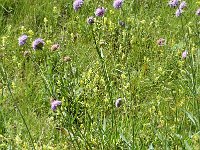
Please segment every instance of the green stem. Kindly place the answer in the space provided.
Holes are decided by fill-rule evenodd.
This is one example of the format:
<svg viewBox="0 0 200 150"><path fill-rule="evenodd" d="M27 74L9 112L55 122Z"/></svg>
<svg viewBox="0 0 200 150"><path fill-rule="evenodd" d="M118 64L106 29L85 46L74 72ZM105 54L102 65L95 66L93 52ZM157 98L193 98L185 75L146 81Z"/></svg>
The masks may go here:
<svg viewBox="0 0 200 150"><path fill-rule="evenodd" d="M32 136L29 129L25 119L21 111L16 102L14 102L14 107L16 108L20 115L27 130L29 135L29 137L31 141L32 147L33 145L33 150L35 150L35 148ZM9 83L7 74L4 70L3 66L1 66L2 72L1 73L4 78L7 82L7 87L13 101L15 101L13 95L12 91L10 87L10 83Z"/></svg>

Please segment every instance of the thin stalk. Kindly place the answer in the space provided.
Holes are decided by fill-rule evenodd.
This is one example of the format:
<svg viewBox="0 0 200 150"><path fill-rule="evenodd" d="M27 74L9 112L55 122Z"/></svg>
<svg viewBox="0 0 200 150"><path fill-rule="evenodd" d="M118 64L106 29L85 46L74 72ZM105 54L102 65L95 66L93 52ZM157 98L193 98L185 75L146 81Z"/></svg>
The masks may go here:
<svg viewBox="0 0 200 150"><path fill-rule="evenodd" d="M106 83L106 88L108 92L110 101L112 108L112 129L115 129L113 128L114 126L114 119L115 115L114 112L115 114L114 110L114 106L112 100L112 93L111 88L110 81L107 71L105 61L103 57L101 55L101 51L98 46L97 43L93 29L92 27L92 34L95 46L99 59L101 63L103 75L104 79ZM115 136L115 141L114 139L115 143L115 149L116 147L116 133ZM116 127L116 123L115 121L115 125Z"/></svg>

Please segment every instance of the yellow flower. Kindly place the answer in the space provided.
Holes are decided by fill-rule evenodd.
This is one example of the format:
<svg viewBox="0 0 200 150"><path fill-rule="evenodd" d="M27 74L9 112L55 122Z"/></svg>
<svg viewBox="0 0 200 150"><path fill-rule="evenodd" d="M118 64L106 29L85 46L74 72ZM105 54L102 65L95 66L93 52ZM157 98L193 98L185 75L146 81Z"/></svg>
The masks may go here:
<svg viewBox="0 0 200 150"><path fill-rule="evenodd" d="M47 40L46 43L47 45L51 45L52 43L52 41L51 40Z"/></svg>
<svg viewBox="0 0 200 150"><path fill-rule="evenodd" d="M121 74L121 78L124 79L126 79L126 75L125 74Z"/></svg>
<svg viewBox="0 0 200 150"><path fill-rule="evenodd" d="M140 23L145 24L147 22L145 20L141 20Z"/></svg>
<svg viewBox="0 0 200 150"><path fill-rule="evenodd" d="M29 36L33 36L34 34L33 30L29 30L28 33Z"/></svg>
<svg viewBox="0 0 200 150"><path fill-rule="evenodd" d="M112 10L110 10L110 14L114 14L114 11Z"/></svg>
<svg viewBox="0 0 200 150"><path fill-rule="evenodd" d="M27 29L23 26L21 26L21 30L23 34L26 30Z"/></svg>
<svg viewBox="0 0 200 150"><path fill-rule="evenodd" d="M104 18L103 22L104 20L104 24L106 24L108 19L105 17Z"/></svg>
<svg viewBox="0 0 200 150"><path fill-rule="evenodd" d="M44 19L44 23L47 23L48 21L46 17Z"/></svg>
<svg viewBox="0 0 200 150"><path fill-rule="evenodd" d="M53 13L57 13L57 7L53 7Z"/></svg>

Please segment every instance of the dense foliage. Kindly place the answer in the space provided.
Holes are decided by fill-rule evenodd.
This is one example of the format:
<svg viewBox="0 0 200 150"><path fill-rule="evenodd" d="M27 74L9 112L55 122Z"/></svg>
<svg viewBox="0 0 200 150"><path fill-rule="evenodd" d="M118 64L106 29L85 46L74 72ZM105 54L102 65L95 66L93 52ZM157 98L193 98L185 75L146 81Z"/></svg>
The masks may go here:
<svg viewBox="0 0 200 150"><path fill-rule="evenodd" d="M199 149L200 145L200 40L200 0L188 0L184 1L176 0L109 0L105 1L83 0L72 1L68 0L0 0L0 149L110 149L147 149L151 150L170 149Z"/></svg>

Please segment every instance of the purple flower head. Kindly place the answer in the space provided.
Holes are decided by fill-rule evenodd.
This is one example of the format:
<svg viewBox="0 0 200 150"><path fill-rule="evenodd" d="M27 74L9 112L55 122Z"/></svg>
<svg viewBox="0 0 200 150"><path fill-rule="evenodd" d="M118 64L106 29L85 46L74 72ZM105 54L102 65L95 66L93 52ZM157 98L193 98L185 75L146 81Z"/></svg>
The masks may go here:
<svg viewBox="0 0 200 150"><path fill-rule="evenodd" d="M188 54L187 50L185 50L182 54L182 58L185 59L186 58Z"/></svg>
<svg viewBox="0 0 200 150"><path fill-rule="evenodd" d="M123 3L123 0L114 0L113 5L114 8L117 9L121 8Z"/></svg>
<svg viewBox="0 0 200 150"><path fill-rule="evenodd" d="M88 18L87 19L87 23L89 24L93 24L94 22L94 17L92 16Z"/></svg>
<svg viewBox="0 0 200 150"><path fill-rule="evenodd" d="M182 14L183 10L181 9L177 9L175 14L176 16L177 17L178 17Z"/></svg>
<svg viewBox="0 0 200 150"><path fill-rule="evenodd" d="M187 5L188 4L184 1L183 0L179 6L179 9L184 9Z"/></svg>
<svg viewBox="0 0 200 150"><path fill-rule="evenodd" d="M34 42L33 40L32 46L34 50L38 49L42 49L42 47L43 47L45 43L44 43L43 39L40 38L36 39Z"/></svg>
<svg viewBox="0 0 200 150"><path fill-rule="evenodd" d="M104 16L105 12L105 8L101 7L99 8L97 8L95 12L95 15L99 17L100 17Z"/></svg>
<svg viewBox="0 0 200 150"><path fill-rule="evenodd" d="M200 7L198 10L197 8L196 15L199 16L200 16Z"/></svg>
<svg viewBox="0 0 200 150"><path fill-rule="evenodd" d="M28 38L28 36L27 35L23 35L19 37L18 40L19 46L23 46L26 42Z"/></svg>
<svg viewBox="0 0 200 150"><path fill-rule="evenodd" d="M115 105L117 108L121 106L122 104L122 98L118 98L115 102Z"/></svg>
<svg viewBox="0 0 200 150"><path fill-rule="evenodd" d="M62 102L58 100L52 100L51 103L51 108L54 112L56 109L56 108L62 104Z"/></svg>
<svg viewBox="0 0 200 150"><path fill-rule="evenodd" d="M179 0L170 0L169 3L168 3L170 7L174 7L178 6Z"/></svg>
<svg viewBox="0 0 200 150"><path fill-rule="evenodd" d="M79 8L81 8L82 4L83 6L84 1L82 0L75 0L73 3L73 7L76 12Z"/></svg>

